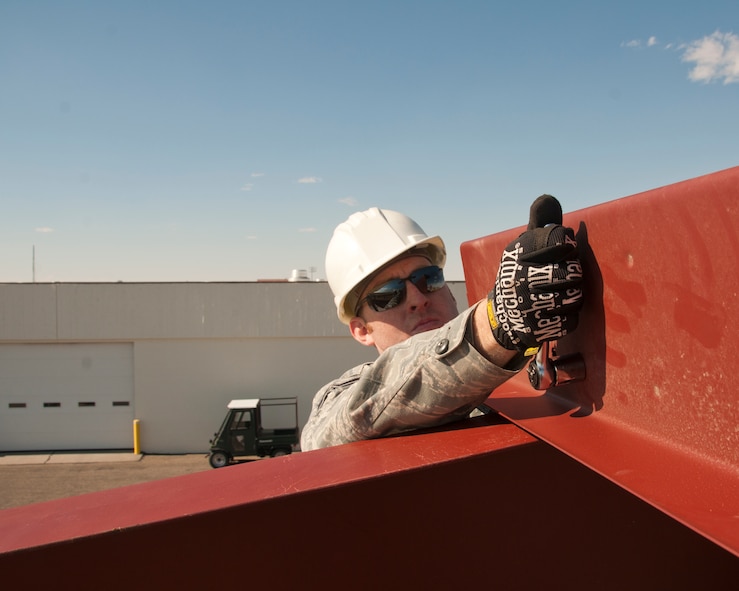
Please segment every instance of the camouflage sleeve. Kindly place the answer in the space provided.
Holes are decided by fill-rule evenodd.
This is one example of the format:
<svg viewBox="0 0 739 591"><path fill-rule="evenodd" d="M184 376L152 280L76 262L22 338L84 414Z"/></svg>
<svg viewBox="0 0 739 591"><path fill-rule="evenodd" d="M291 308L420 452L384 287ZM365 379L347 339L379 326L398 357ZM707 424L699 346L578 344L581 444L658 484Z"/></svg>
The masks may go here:
<svg viewBox="0 0 739 591"><path fill-rule="evenodd" d="M366 439L381 437L413 429L436 426L462 418L486 400L492 390L518 372L501 369L487 360L473 347L468 332L474 306L439 329L417 335L384 351L375 362L358 366L322 388L315 396L310 417L301 435L301 450L306 451Z"/></svg>

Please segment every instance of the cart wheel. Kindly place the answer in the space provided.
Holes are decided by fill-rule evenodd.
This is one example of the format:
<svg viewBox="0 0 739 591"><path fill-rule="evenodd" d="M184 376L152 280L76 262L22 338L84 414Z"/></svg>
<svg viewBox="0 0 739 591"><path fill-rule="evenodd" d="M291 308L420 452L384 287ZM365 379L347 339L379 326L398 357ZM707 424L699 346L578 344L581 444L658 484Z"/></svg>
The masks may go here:
<svg viewBox="0 0 739 591"><path fill-rule="evenodd" d="M214 468L218 468L226 466L229 464L230 460L229 456L225 452L217 451L211 453L209 457L209 461L210 465Z"/></svg>

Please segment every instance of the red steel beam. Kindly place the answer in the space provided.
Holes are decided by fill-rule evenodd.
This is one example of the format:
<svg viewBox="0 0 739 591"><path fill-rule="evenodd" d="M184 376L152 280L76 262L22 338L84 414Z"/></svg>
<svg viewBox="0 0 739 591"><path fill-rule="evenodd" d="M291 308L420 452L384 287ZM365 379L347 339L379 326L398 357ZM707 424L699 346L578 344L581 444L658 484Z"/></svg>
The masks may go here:
<svg viewBox="0 0 739 591"><path fill-rule="evenodd" d="M254 588L397 589L511 588L524 589L627 589L688 588L732 589L739 573L736 557L517 427L488 417L457 424L458 428L346 445L2 511L0 515L0 578L7 587L97 589L207 589L229 585Z"/></svg>
<svg viewBox="0 0 739 591"><path fill-rule="evenodd" d="M518 425L734 553L739 555L739 391L734 383L736 326L739 322L739 166L730 169L567 214L564 222L577 230L583 249L583 260L587 278L587 300L578 330L558 343L559 355L580 352L585 358L587 377L582 383L564 385L542 392L532 389L525 372L492 394L489 404ZM470 302L483 297L494 281L501 249L525 228L519 228L464 243L461 248Z"/></svg>

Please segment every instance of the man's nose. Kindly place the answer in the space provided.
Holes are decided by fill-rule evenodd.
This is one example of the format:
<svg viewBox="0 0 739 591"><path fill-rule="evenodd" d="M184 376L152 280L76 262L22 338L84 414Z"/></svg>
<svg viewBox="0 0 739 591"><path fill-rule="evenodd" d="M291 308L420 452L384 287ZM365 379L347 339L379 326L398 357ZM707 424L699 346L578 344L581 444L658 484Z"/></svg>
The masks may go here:
<svg viewBox="0 0 739 591"><path fill-rule="evenodd" d="M429 294L421 290L414 284L410 281L406 280L406 286L407 292L406 299L409 306L413 309L418 307L427 306L429 302Z"/></svg>

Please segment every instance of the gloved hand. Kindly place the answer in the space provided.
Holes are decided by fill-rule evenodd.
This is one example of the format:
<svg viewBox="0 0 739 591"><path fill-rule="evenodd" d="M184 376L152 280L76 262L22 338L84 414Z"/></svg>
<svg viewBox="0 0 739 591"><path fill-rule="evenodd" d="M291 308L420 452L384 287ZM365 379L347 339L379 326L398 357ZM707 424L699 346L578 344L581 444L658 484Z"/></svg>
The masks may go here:
<svg viewBox="0 0 739 591"><path fill-rule="evenodd" d="M582 268L578 257L576 240L572 229L562 226L562 210L558 201L550 195L542 195L531 205L528 229L504 249L494 289L488 295L488 315L493 334L497 342L506 349L519 351L527 356L535 355L542 343L558 339L575 330L583 300L582 285Z"/></svg>

